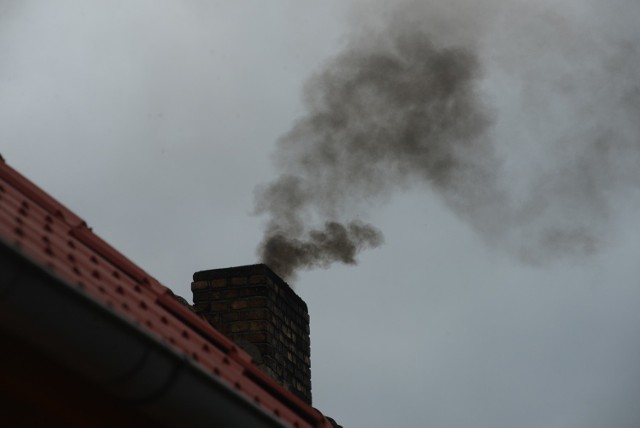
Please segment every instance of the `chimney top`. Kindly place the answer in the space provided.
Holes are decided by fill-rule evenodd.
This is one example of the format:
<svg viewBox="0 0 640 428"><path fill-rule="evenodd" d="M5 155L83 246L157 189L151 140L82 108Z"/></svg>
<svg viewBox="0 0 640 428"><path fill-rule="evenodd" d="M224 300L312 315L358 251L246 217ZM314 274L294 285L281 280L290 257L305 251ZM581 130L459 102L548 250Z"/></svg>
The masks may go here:
<svg viewBox="0 0 640 428"><path fill-rule="evenodd" d="M255 264L251 265L247 265L232 267L212 269L195 272L193 275L193 281L202 281L216 279L221 277L244 276L251 273L260 274L265 274L265 272L276 277L283 282L266 264Z"/></svg>
<svg viewBox="0 0 640 428"><path fill-rule="evenodd" d="M242 278L247 278L247 283L259 281L259 278L256 277L252 279L252 277L262 275L267 277L278 285L284 292L288 294L294 299L307 311L308 309L306 302L298 296L290 285L277 274L266 264L260 263L259 264L247 265L198 271L193 274L193 282L218 280L222 278L238 278L235 283L242 283Z"/></svg>

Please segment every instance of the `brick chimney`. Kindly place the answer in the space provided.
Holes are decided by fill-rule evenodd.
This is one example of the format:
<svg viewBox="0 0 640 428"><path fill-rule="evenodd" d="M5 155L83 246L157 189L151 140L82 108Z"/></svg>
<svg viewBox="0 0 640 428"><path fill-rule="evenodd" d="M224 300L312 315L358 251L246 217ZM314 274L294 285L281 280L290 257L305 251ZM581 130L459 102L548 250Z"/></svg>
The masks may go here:
<svg viewBox="0 0 640 428"><path fill-rule="evenodd" d="M292 291L291 287L264 264L253 265L196 272L193 276L192 288L195 311L204 316L211 324L245 350L253 357L255 363L278 382L311 405L310 346L308 309L304 301Z"/></svg>

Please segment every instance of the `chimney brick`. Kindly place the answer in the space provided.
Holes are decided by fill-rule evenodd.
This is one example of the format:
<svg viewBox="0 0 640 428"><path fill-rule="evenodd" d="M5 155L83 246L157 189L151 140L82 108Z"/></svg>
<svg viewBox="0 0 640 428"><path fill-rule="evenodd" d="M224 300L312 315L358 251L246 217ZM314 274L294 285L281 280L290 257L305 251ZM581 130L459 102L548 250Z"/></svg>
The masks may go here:
<svg viewBox="0 0 640 428"><path fill-rule="evenodd" d="M306 304L287 284L264 264L245 266L196 272L193 277L192 290L195 310L202 315L215 327L252 355L255 363L278 382L309 404L311 400L309 317Z"/></svg>

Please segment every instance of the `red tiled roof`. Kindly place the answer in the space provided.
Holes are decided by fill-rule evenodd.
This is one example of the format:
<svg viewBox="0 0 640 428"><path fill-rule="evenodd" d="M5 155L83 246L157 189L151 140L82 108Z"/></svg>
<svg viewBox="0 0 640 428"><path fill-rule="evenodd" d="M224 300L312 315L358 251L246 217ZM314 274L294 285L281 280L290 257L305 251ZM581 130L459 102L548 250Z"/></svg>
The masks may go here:
<svg viewBox="0 0 640 428"><path fill-rule="evenodd" d="M108 307L114 315L124 318L163 343L168 348L188 358L210 376L220 379L262 408L294 427L330 427L329 422L318 412L279 385L255 366L248 355L210 325L176 300L172 292L92 232L83 220L6 164L0 160L0 240L84 295Z"/></svg>

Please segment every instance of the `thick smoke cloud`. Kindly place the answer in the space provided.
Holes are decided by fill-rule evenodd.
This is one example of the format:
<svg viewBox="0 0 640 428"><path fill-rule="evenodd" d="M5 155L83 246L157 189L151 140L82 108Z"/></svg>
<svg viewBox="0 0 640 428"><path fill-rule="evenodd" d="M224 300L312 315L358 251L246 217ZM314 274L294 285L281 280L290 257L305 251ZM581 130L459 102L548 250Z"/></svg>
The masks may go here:
<svg viewBox="0 0 640 428"><path fill-rule="evenodd" d="M640 125L638 78L640 69L632 32L598 32L598 9L593 4L581 14L563 14L562 8L497 1L473 2L458 0L452 7L433 2L408 2L375 10L372 24L354 34L344 51L309 81L306 91L306 113L279 142L275 155L281 176L257 191L257 212L269 215L265 235L259 248L260 258L285 277L293 277L298 268L327 267L331 262L355 263L357 251L382 244L382 234L373 225L349 222L348 216L363 217L370 201L383 199L391 192L412 185L425 185L439 193L455 214L468 221L486 241L532 264L594 255L608 239L616 207L640 182ZM596 21L580 22L585 16Z"/></svg>
<svg viewBox="0 0 640 428"><path fill-rule="evenodd" d="M480 137L490 122L474 91L474 81L479 77L476 57L466 49L436 47L426 33L412 29L396 32L376 40L355 42L309 83L307 90L307 113L280 142L276 156L284 175L260 191L258 197L258 213L267 212L270 217L265 238L260 249L262 259L283 276L290 277L298 268L323 267L334 261L353 264L358 250L379 245L382 241L382 234L371 225L352 221L343 226L338 218L343 212L348 214L364 200L381 195L413 180L428 182L437 188L455 191L460 185L457 181L471 179L468 172L477 169L477 161L467 155L472 152L482 153L488 149ZM318 218L326 224L322 230L311 226Z"/></svg>

